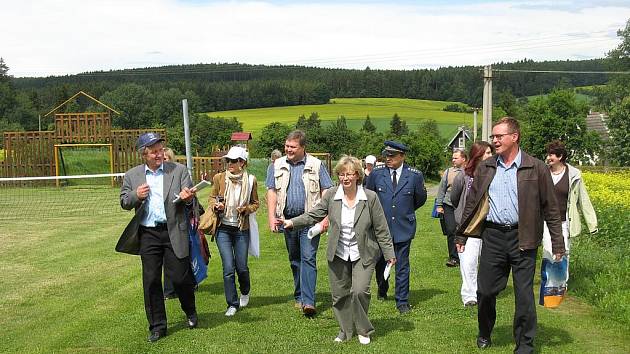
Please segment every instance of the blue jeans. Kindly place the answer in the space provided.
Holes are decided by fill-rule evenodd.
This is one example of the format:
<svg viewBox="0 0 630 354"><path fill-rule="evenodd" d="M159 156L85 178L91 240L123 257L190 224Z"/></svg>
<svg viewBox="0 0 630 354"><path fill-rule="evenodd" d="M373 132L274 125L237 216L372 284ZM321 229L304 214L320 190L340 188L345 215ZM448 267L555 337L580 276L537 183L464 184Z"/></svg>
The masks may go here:
<svg viewBox="0 0 630 354"><path fill-rule="evenodd" d="M300 302L304 305L308 305L315 306L315 293L317 276L316 259L316 255L320 239L319 235L310 240L307 238L308 228L284 230L285 242L293 275L294 283L294 295L295 301Z"/></svg>
<svg viewBox="0 0 630 354"><path fill-rule="evenodd" d="M228 306L239 307L239 301L235 281L235 272L238 276L238 278L241 294L246 295L250 293L250 276L247 263L248 259L248 249L250 240L249 235L249 230L240 230L236 227L224 225L219 227L216 237L217 246L221 257L223 270L224 289L226 300Z"/></svg>

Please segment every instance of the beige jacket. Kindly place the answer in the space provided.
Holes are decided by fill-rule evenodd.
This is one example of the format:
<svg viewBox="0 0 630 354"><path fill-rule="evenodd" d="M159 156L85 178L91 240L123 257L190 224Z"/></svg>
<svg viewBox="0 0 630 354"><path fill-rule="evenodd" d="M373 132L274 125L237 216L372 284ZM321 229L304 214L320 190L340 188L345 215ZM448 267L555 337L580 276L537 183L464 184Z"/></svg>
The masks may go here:
<svg viewBox="0 0 630 354"><path fill-rule="evenodd" d="M249 219L245 217L254 212L259 208L259 201L257 191L257 182L253 174L249 174L249 178L253 178L252 190L250 196L250 200L243 211L238 216L239 230L245 230L249 229ZM207 212L216 212L214 208L217 196L224 196L226 191L225 172L216 174L213 178L213 183L211 192L209 196ZM218 222L220 227L221 220L219 217Z"/></svg>
<svg viewBox="0 0 630 354"><path fill-rule="evenodd" d="M320 160L306 153L306 158L302 180L305 187L306 194L305 203L305 212L310 211L321 199L319 175L320 169L322 164ZM275 189L277 196L276 212L281 212L285 210L287 194L287 189L290 179L290 167L285 155L275 160L274 166Z"/></svg>

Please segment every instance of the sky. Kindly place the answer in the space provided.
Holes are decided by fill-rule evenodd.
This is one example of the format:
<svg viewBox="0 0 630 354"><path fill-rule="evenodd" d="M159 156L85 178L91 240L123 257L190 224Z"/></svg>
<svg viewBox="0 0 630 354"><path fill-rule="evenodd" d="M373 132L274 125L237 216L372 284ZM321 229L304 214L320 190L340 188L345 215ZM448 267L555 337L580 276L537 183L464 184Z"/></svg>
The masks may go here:
<svg viewBox="0 0 630 354"><path fill-rule="evenodd" d="M541 60L577 60L603 57L620 43L616 33L630 18L630 0L568 1L454 0L450 1L402 0L323 0L301 1L277 0L253 1L188 0L11 0L0 6L0 54L9 68L9 74L17 77L63 75L85 72L199 63L237 63L279 65L299 65L340 68L405 69L434 68L449 66L479 65L528 59Z"/></svg>

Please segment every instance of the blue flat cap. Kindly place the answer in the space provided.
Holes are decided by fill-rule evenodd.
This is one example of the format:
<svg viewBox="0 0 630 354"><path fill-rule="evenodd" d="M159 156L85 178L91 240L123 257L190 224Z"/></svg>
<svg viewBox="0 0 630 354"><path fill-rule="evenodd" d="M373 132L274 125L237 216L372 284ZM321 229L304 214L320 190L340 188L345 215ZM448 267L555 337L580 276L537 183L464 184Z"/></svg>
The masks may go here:
<svg viewBox="0 0 630 354"><path fill-rule="evenodd" d="M404 153L408 151L409 150L407 146L399 142L389 140L384 142L385 147L383 151L382 152L383 155L389 155L397 153Z"/></svg>
<svg viewBox="0 0 630 354"><path fill-rule="evenodd" d="M144 134L143 134L138 138L136 146L137 150L139 150L153 145L164 140L158 133L146 133Z"/></svg>

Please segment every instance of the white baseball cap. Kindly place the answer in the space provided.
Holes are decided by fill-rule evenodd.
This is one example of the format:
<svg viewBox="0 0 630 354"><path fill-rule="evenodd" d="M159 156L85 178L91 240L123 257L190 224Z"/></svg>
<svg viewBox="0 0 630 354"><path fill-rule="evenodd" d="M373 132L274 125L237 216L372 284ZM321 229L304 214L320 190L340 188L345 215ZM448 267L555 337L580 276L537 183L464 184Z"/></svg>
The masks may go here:
<svg viewBox="0 0 630 354"><path fill-rule="evenodd" d="M374 165L376 161L376 157L372 155L369 155L365 157L365 162L366 164L370 164Z"/></svg>
<svg viewBox="0 0 630 354"><path fill-rule="evenodd" d="M248 153L245 148L238 146L232 146L228 152L223 158L232 159L242 159L243 161L247 161L248 157Z"/></svg>

